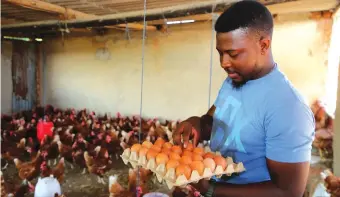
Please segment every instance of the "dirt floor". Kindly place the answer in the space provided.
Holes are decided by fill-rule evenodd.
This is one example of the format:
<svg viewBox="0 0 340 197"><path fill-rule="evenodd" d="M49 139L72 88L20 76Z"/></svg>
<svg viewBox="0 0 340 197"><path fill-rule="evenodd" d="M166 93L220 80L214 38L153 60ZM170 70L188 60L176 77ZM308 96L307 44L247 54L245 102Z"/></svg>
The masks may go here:
<svg viewBox="0 0 340 197"><path fill-rule="evenodd" d="M98 183L95 175L87 173L83 175L82 173L82 169L76 167L72 169L67 165L65 176L65 181L61 185L62 189L62 193L66 195L66 197L109 197L108 188L108 177L111 175L118 175L118 181L122 186L126 186L128 182L128 174L129 166L125 165L120 159L119 161L115 161L115 167L106 173L104 179L106 183L105 185ZM14 164L12 163L4 170L2 170L5 180L8 181L18 183L22 180L18 177L17 171ZM168 194L170 196L171 192L166 186L165 184L161 184L157 181L154 182L150 180L148 187L150 192L160 192ZM35 185L37 181L37 178L30 182ZM26 197L33 197L35 194L27 194Z"/></svg>
<svg viewBox="0 0 340 197"><path fill-rule="evenodd" d="M121 185L126 187L128 180L128 174L129 166L125 165L121 160L114 160L114 168L107 172L104 179L106 183L105 185L97 182L97 178L95 175L87 173L82 175L82 170L76 166L72 170L67 162L65 176L65 181L61 185L63 193L68 197L109 197L108 188L108 177L111 175L118 175L118 181ZM321 161L319 156L312 156L311 168L305 195L307 197L312 196L317 185L321 181L320 172L326 169L331 167L331 162L325 161ZM2 170L4 177L5 181L20 183L21 181L17 173L14 163L10 163L6 169ZM163 185L157 181L150 180L148 183L148 188L150 192L159 192L167 194L171 197L171 192L164 183ZM35 194L29 194L25 197L33 197ZM31 181L35 186L37 179Z"/></svg>

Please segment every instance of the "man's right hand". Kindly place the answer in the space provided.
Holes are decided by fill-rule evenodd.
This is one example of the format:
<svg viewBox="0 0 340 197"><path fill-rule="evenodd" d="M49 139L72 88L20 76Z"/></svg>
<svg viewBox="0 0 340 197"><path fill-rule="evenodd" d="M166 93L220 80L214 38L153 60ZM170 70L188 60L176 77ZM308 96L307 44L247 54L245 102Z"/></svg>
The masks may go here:
<svg viewBox="0 0 340 197"><path fill-rule="evenodd" d="M193 146L196 147L200 139L200 134L201 136L200 130L201 132L200 121L200 117L193 117L181 122L173 133L173 140L175 144L183 146L185 148L186 148L188 143L189 143L189 139L193 141ZM183 140L183 144L182 142Z"/></svg>

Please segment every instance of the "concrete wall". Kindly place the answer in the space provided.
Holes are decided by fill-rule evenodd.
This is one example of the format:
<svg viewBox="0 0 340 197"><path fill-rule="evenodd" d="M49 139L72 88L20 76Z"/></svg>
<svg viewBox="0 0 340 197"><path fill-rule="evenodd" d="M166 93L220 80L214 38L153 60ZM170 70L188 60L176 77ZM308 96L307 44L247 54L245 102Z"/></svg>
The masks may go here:
<svg viewBox="0 0 340 197"><path fill-rule="evenodd" d="M12 72L11 68L12 62L11 64L12 58L12 43L10 42L2 42L1 45L1 113L3 113L7 114L12 112L12 88L13 90L12 83Z"/></svg>
<svg viewBox="0 0 340 197"><path fill-rule="evenodd" d="M338 46L340 39L340 9L337 9L336 13L334 15L334 24L333 29L337 29L335 31L339 32L332 37L333 41L332 40L332 45L334 40L334 48L336 47L335 45L338 45L337 49L334 49L334 53L333 53L331 57L334 58L334 72L337 72L337 76L338 82L335 86L337 94L334 102L336 102L335 122L334 129L335 134L334 135L333 142L333 146L334 154L333 152L334 159L333 163L334 173L335 175L340 177L340 63L339 58L340 60L339 44ZM336 66L336 64L338 60L338 64Z"/></svg>
<svg viewBox="0 0 340 197"><path fill-rule="evenodd" d="M45 79L44 99L47 103L62 107L88 108L100 112L120 112L124 114L138 114L140 105L140 91L142 52L142 32L130 33L131 39L127 41L123 32L101 37L66 38L64 43L61 39L48 40L45 44L46 60L44 69ZM208 105L209 68L210 60L211 32L211 22L204 22L170 27L168 35L158 32L147 32L145 56L143 114L150 116L160 116L170 118L183 118L193 115L199 115L207 111ZM310 102L325 93L324 87L327 68L327 51L329 44L329 31L331 27L331 20L321 19L317 21L309 19L309 14L297 14L295 15L279 15L276 19L273 46L274 56L281 69L286 73L288 77ZM213 56L213 66L211 102L214 102L219 89L226 75L219 65L218 54L214 49ZM102 47L107 47L112 55L107 61L96 58L96 51ZM215 48L215 41L212 47Z"/></svg>

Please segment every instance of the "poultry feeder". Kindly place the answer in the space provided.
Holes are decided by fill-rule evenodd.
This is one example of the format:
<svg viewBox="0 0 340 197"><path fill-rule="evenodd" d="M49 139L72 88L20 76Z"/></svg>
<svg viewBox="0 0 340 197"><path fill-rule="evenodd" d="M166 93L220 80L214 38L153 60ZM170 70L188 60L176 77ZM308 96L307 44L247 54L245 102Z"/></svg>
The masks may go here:
<svg viewBox="0 0 340 197"><path fill-rule="evenodd" d="M51 136L51 137L53 136L53 132L52 129L54 126L52 122L48 122L42 121L37 124L37 137L40 143L41 141L44 137L44 135Z"/></svg>

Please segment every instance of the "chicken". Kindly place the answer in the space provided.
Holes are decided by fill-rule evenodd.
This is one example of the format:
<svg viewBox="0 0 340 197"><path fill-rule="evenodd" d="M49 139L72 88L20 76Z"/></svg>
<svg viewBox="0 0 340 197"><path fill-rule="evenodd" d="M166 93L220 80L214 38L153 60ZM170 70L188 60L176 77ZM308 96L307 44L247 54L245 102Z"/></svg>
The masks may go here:
<svg viewBox="0 0 340 197"><path fill-rule="evenodd" d="M69 162L72 169L74 168L72 164L73 162L72 148L73 147L69 146L63 144L59 141L57 142L58 146L58 149L61 157L65 158L65 160Z"/></svg>
<svg viewBox="0 0 340 197"><path fill-rule="evenodd" d="M50 163L50 159L54 159L54 164L52 165L56 165L57 161L58 160L56 160L59 155L58 141L60 141L59 135L55 135L53 138L53 141L49 142L51 141L47 138L49 137L45 135L41 143L40 151L41 149L41 155L42 155L44 160L48 160L49 165Z"/></svg>
<svg viewBox="0 0 340 197"><path fill-rule="evenodd" d="M157 138L160 137L164 139L166 138L164 137L168 137L166 132L157 119L156 122L151 124L151 126L147 135L149 138L150 136L150 138L152 142L156 141Z"/></svg>
<svg viewBox="0 0 340 197"><path fill-rule="evenodd" d="M134 131L129 131L131 132L127 133L125 139L123 137L123 142L130 146L132 146L134 144L139 143L139 133ZM140 138L143 139L143 138L144 137Z"/></svg>
<svg viewBox="0 0 340 197"><path fill-rule="evenodd" d="M70 146L72 146L74 140L75 134L71 134L70 131L73 128L71 127L66 128L68 129L64 128L60 128L62 127L58 128L59 133L58 133L60 137L60 141L64 144Z"/></svg>
<svg viewBox="0 0 340 197"><path fill-rule="evenodd" d="M23 162L16 158L14 160L15 165L18 171L19 176L21 179L30 181L39 175L39 169L42 162L43 160L40 151L39 151L35 159L31 160L33 161L23 163Z"/></svg>
<svg viewBox="0 0 340 197"><path fill-rule="evenodd" d="M145 185L146 180L142 179L146 177L140 176L140 185L138 186L136 185L137 171L138 170L129 169L129 173L128 180L129 181L128 185L128 189L123 188L117 181L118 177L117 175L111 176L109 178L109 189L110 197L135 197L135 196L139 197L141 196L148 191L147 187Z"/></svg>
<svg viewBox="0 0 340 197"><path fill-rule="evenodd" d="M18 158L22 160L29 156L29 154L25 149L25 145L26 139L24 138L22 138L19 143L15 144L14 142L14 144L9 141L5 141L1 143L1 156L6 160L13 160L13 158Z"/></svg>
<svg viewBox="0 0 340 197"><path fill-rule="evenodd" d="M103 176L107 170L108 171L112 166L110 165L112 164L111 160L109 160L107 152L107 149L106 152L104 154L104 158L103 158L98 155L100 155L99 153L95 160L94 157L89 155L89 154L86 150L84 153L84 160L85 158L87 168L90 173L96 174L98 179L98 183L106 184L104 180L103 181Z"/></svg>
<svg viewBox="0 0 340 197"><path fill-rule="evenodd" d="M26 180L22 181L22 182L19 186L19 184L12 183L8 181L5 181L3 177L2 172L0 172L1 180L1 196L8 197L22 197L27 193L33 193L34 191L34 186L31 184Z"/></svg>
<svg viewBox="0 0 340 197"><path fill-rule="evenodd" d="M123 150L121 146L120 145L120 141L117 134L113 132L109 132L111 133L105 137L105 141L102 141L102 145L101 146L107 149L110 156L115 155L115 156L117 160L119 159L119 155L121 154Z"/></svg>
<svg viewBox="0 0 340 197"><path fill-rule="evenodd" d="M328 170L323 171L321 174L324 179L325 186L327 190L327 192L331 194L331 197L339 197L340 195L340 177L338 177L334 176L332 172Z"/></svg>
<svg viewBox="0 0 340 197"><path fill-rule="evenodd" d="M64 180L64 175L65 167L64 158L61 158L57 165L52 169L47 165L45 161L43 162L42 163L40 167L41 175L42 178L46 177L50 177L48 176L52 175L60 182L58 183L62 183Z"/></svg>
<svg viewBox="0 0 340 197"><path fill-rule="evenodd" d="M38 141L35 137L35 141L32 137L29 137L27 141L25 149L30 155L31 159L35 158L35 157L37 153L40 148L40 146Z"/></svg>
<svg viewBox="0 0 340 197"><path fill-rule="evenodd" d="M81 124L78 124L73 127L73 131L74 133L78 133L82 135L84 138L88 136L90 132L88 128L86 126L85 120L84 122L83 120Z"/></svg>
<svg viewBox="0 0 340 197"><path fill-rule="evenodd" d="M87 173L86 172L87 167L84 156L82 155L84 155L84 151L83 151L79 149L77 150L72 152L73 162L77 165L82 169L83 169L82 175L83 174Z"/></svg>

